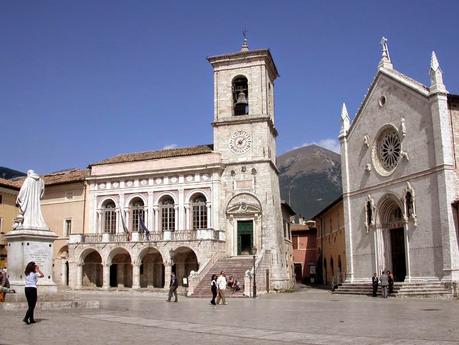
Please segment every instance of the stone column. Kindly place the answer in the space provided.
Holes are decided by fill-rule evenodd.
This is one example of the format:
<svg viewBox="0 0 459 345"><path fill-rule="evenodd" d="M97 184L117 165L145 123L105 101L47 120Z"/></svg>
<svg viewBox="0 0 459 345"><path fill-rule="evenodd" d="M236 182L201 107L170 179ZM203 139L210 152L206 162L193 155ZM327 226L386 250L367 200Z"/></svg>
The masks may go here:
<svg viewBox="0 0 459 345"><path fill-rule="evenodd" d="M185 207L185 229L188 230L192 228L191 221L190 207L189 203L186 203L184 207Z"/></svg>
<svg viewBox="0 0 459 345"><path fill-rule="evenodd" d="M171 280L172 265L171 261L167 261L169 262L166 262L164 267L165 271L164 278L165 276L164 288L167 289L169 288L170 278Z"/></svg>
<svg viewBox="0 0 459 345"><path fill-rule="evenodd" d="M212 228L213 225L211 221L212 217L211 216L211 203L209 202L206 203L207 211L207 228Z"/></svg>
<svg viewBox="0 0 459 345"><path fill-rule="evenodd" d="M147 222L146 224L150 231L156 231L156 229L154 223L154 209L153 205L154 199L154 195L152 191L148 192L148 202L147 206L148 212L148 217L145 217Z"/></svg>
<svg viewBox="0 0 459 345"><path fill-rule="evenodd" d="M105 289L109 289L110 285L110 265L108 264L103 264L103 284L102 288Z"/></svg>
<svg viewBox="0 0 459 345"><path fill-rule="evenodd" d="M154 231L159 232L162 230L160 226L159 219L159 205L158 207L157 205L153 207L154 211L155 227Z"/></svg>
<svg viewBox="0 0 459 345"><path fill-rule="evenodd" d="M404 221L404 237L405 257L406 272L405 281L407 282L411 282L410 257L410 253L409 236L408 221Z"/></svg>
<svg viewBox="0 0 459 345"><path fill-rule="evenodd" d="M76 269L76 281L75 288L77 289L81 289L82 285L83 273L83 264L79 263L78 263L75 265Z"/></svg>
<svg viewBox="0 0 459 345"><path fill-rule="evenodd" d="M135 289L139 289L140 287L140 264L138 263L134 263L133 266L133 279L132 288Z"/></svg>
<svg viewBox="0 0 459 345"><path fill-rule="evenodd" d="M61 284L64 286L66 286L67 278L67 273L66 264L67 260L62 258L61 261Z"/></svg>
<svg viewBox="0 0 459 345"><path fill-rule="evenodd" d="M185 221L184 194L184 190L181 186L178 190L178 206L176 210L178 209L178 225L176 221L176 230L184 230L185 228Z"/></svg>
<svg viewBox="0 0 459 345"><path fill-rule="evenodd" d="M176 218L179 217L180 219L180 209L178 205L176 205L174 206L175 216L175 231L179 230L179 224L180 220Z"/></svg>
<svg viewBox="0 0 459 345"><path fill-rule="evenodd" d="M100 234L101 233L103 232L102 223L102 214L101 210L97 210L97 219L96 223L95 232Z"/></svg>

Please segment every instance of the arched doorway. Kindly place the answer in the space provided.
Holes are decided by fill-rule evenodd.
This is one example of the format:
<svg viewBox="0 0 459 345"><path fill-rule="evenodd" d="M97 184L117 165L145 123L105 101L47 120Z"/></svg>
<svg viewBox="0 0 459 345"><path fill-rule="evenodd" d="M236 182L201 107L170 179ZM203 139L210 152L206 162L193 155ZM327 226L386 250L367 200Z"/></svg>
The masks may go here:
<svg viewBox="0 0 459 345"><path fill-rule="evenodd" d="M116 248L110 255L111 259L110 272L110 287L132 287L132 267L131 256L126 250L121 248Z"/></svg>
<svg viewBox="0 0 459 345"><path fill-rule="evenodd" d="M57 255L55 260L53 272L54 272L54 281L58 282L62 285L64 286L68 286L69 284L69 275L68 252L68 245L64 245L59 251Z"/></svg>
<svg viewBox="0 0 459 345"><path fill-rule="evenodd" d="M383 241L382 242L383 247L382 250L384 257L382 261L384 264L383 270L391 270L394 276L394 281L404 281L407 273L406 264L405 241L405 234L402 210L400 206L393 198L387 197L381 204L380 208L381 224Z"/></svg>
<svg viewBox="0 0 459 345"><path fill-rule="evenodd" d="M160 253L157 249L152 248L148 248L145 252L141 253L140 280L140 287L143 288L152 287L163 288L165 284L164 270L164 266L163 259Z"/></svg>
<svg viewBox="0 0 459 345"><path fill-rule="evenodd" d="M191 271L198 271L199 267L199 263L198 262L197 257L193 250L187 247L178 247L174 252L173 264L172 270L176 273L178 280L180 286L184 285L183 282L183 278L188 278Z"/></svg>
<svg viewBox="0 0 459 345"><path fill-rule="evenodd" d="M99 253L95 250L91 250L84 256L83 263L83 269L82 286L91 287L102 287L103 281L103 272L102 259Z"/></svg>

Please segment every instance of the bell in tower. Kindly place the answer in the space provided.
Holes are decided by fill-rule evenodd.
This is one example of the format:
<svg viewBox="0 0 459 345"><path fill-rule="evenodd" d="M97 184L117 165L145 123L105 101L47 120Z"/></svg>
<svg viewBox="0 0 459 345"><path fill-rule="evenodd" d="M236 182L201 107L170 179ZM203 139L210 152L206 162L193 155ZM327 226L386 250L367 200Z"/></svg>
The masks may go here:
<svg viewBox="0 0 459 345"><path fill-rule="evenodd" d="M233 92L234 114L235 116L248 115L248 85L247 78L242 76L238 76L233 81Z"/></svg>

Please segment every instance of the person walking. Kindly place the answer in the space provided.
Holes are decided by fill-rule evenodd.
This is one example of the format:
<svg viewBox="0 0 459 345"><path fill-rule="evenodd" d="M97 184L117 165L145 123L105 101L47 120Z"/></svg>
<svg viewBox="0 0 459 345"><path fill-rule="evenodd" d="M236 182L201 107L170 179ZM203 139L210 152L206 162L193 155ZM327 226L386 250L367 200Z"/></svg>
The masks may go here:
<svg viewBox="0 0 459 345"><path fill-rule="evenodd" d="M28 305L28 309L25 316L23 320L26 324L31 324L35 323L34 316L34 310L36 305L37 299L37 284L38 278L43 278L44 274L40 271L39 266L32 261L27 264L25 271L25 294L27 299Z"/></svg>
<svg viewBox="0 0 459 345"><path fill-rule="evenodd" d="M382 292L383 298L387 298L388 296L388 289L389 279L388 275L384 270L380 277L380 281Z"/></svg>
<svg viewBox="0 0 459 345"><path fill-rule="evenodd" d="M225 292L227 284L226 278L224 273L225 272L221 271L220 275L217 280L218 295L217 300L217 304L220 304L221 301L225 306L227 303L225 299Z"/></svg>
<svg viewBox="0 0 459 345"><path fill-rule="evenodd" d="M173 294L175 298L174 302L178 302L177 294L178 282L177 278L174 272L171 272L171 278L170 282L168 300L166 301L170 302L172 297Z"/></svg>
<svg viewBox="0 0 459 345"><path fill-rule="evenodd" d="M211 278L211 288L212 298L210 302L212 305L216 305L216 303L215 299L217 295L217 277L214 273Z"/></svg>
<svg viewBox="0 0 459 345"><path fill-rule="evenodd" d="M373 291L372 296L375 297L377 296L377 292L379 283L379 279L376 272L375 272L372 278L372 285Z"/></svg>
<svg viewBox="0 0 459 345"><path fill-rule="evenodd" d="M393 273L389 271L388 272L388 280L389 294L393 294L394 280Z"/></svg>

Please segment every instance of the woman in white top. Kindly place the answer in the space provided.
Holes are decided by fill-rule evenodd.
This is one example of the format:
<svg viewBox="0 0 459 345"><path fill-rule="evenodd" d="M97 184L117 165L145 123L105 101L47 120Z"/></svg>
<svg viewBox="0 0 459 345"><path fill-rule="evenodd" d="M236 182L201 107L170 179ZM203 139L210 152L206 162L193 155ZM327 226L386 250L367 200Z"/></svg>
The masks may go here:
<svg viewBox="0 0 459 345"><path fill-rule="evenodd" d="M39 266L34 263L36 262L29 262L26 267L25 272L25 294L27 299L28 305L28 309L23 321L27 324L35 323L34 317L33 312L34 314L34 310L37 300L37 284L38 278L44 277L43 273L40 271Z"/></svg>

